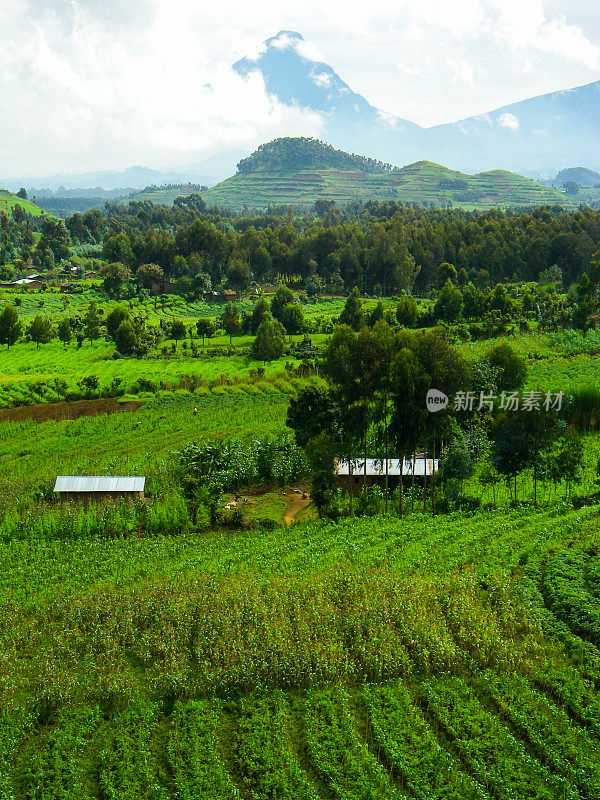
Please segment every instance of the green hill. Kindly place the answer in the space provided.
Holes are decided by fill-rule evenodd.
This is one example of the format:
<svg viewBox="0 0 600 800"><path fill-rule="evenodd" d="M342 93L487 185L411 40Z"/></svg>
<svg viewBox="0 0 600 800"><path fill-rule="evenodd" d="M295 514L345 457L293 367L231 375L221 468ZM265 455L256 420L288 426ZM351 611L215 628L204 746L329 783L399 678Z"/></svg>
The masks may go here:
<svg viewBox="0 0 600 800"><path fill-rule="evenodd" d="M126 203L131 201L138 202L150 201L156 204L172 205L177 197L186 196L203 192L208 188L204 185L186 183L188 184L172 184L160 186L149 186L142 190L133 193L121 199L120 203Z"/></svg>
<svg viewBox="0 0 600 800"><path fill-rule="evenodd" d="M331 200L341 204L357 200L391 200L477 209L484 209L497 206L531 206L543 204L557 204L574 209L580 200L566 196L552 188L517 174L499 170L470 175L427 161L420 161L399 169L364 157L348 154L312 139L280 139L262 146L253 154L239 163L237 174L202 193L207 204L235 208L260 208L282 204L309 207L318 199Z"/></svg>
<svg viewBox="0 0 600 800"><path fill-rule="evenodd" d="M564 183L571 181L575 182L581 186L592 187L597 187L600 183L600 173L583 167L577 167L560 170L553 182L555 185L560 186Z"/></svg>
<svg viewBox="0 0 600 800"><path fill-rule="evenodd" d="M26 212L34 216L39 216L44 213L40 208L30 201L20 198L6 190L0 189L0 214L5 213L9 214L16 205L20 205Z"/></svg>

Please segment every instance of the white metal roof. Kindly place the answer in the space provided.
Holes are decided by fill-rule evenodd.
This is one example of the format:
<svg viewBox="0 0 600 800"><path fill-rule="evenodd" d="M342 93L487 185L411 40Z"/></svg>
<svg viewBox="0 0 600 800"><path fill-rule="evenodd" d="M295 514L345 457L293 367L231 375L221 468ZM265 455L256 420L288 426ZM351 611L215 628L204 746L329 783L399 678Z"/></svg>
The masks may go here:
<svg viewBox="0 0 600 800"><path fill-rule="evenodd" d="M144 490L146 477L142 476L58 476L55 483L54 492L139 492Z"/></svg>
<svg viewBox="0 0 600 800"><path fill-rule="evenodd" d="M439 469L439 459L426 458L415 458L414 475L423 477L425 475L430 476ZM358 477L364 474L364 458L357 458L352 460L352 473L350 473L348 460L336 461L336 475L347 475L352 474ZM366 458L366 476L384 477L386 473L385 459ZM388 458L388 476L400 476L400 458ZM404 459L403 476L413 476L413 460Z"/></svg>

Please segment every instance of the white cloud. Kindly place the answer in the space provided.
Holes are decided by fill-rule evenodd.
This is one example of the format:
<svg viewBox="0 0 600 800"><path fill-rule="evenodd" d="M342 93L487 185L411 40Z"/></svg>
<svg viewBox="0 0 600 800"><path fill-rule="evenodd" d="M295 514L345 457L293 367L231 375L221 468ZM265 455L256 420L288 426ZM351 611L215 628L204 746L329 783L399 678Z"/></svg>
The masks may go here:
<svg viewBox="0 0 600 800"><path fill-rule="evenodd" d="M330 75L325 72L320 72L314 69L312 69L310 75L313 81L317 86L327 88L331 86L331 79Z"/></svg>
<svg viewBox="0 0 600 800"><path fill-rule="evenodd" d="M508 112L504 112L498 119L498 123L501 127L506 128L512 130L517 130L519 127L519 119L513 114Z"/></svg>
<svg viewBox="0 0 600 800"><path fill-rule="evenodd" d="M290 48L294 50L302 57L310 61L322 61L319 51L314 42L307 41L297 36L293 36L288 32L283 31L271 38L271 46L281 50Z"/></svg>
<svg viewBox="0 0 600 800"><path fill-rule="evenodd" d="M317 115L282 106L267 96L259 74L242 79L229 69L234 60L259 53L264 40L281 30L302 32L305 41L283 34L278 46L294 47L305 59L329 63L345 82L391 118L402 117L427 126L479 114L528 97L597 80L600 72L599 8L582 0L373 0L367 4L340 0L306 0L302 5L290 0L257 0L252 4L231 0L209 5L193 0L13 0L0 0L2 42L0 57L0 177L125 167L137 163L158 167L177 166L226 149L249 149L277 135L319 135L323 124Z"/></svg>
<svg viewBox="0 0 600 800"><path fill-rule="evenodd" d="M474 86L474 72L472 67L464 58L454 57L450 57L446 60L455 79L458 83L472 87Z"/></svg>
<svg viewBox="0 0 600 800"><path fill-rule="evenodd" d="M29 3L19 0L3 24L6 40L0 53L0 177L11 177L123 167L138 164L161 168L183 165L224 150L252 149L262 142L281 134L319 135L324 125L317 114L282 105L268 95L258 72L243 79L231 70L232 51L220 51L218 42L203 46L199 31L164 4L144 3L143 26L114 30L81 4L58 3L36 15L38 21L30 28L22 25L30 10Z"/></svg>
<svg viewBox="0 0 600 800"><path fill-rule="evenodd" d="M288 33L281 32L276 36L271 38L270 46L276 49L282 50L290 48L294 49L298 41L297 37L291 37Z"/></svg>
<svg viewBox="0 0 600 800"><path fill-rule="evenodd" d="M379 121L384 125L389 128L395 128L397 123L397 117L387 112L379 111L378 116Z"/></svg>
<svg viewBox="0 0 600 800"><path fill-rule="evenodd" d="M543 42L549 53L557 54L565 58L579 63L591 69L600 69L600 59L598 47L585 37L581 29L567 24L565 15L561 15L543 25L542 30Z"/></svg>

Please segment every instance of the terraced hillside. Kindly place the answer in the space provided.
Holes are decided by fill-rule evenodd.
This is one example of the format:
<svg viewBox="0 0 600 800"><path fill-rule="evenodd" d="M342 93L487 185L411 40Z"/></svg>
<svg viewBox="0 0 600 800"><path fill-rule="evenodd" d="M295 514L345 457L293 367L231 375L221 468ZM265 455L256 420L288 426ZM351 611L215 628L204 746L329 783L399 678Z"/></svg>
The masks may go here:
<svg viewBox="0 0 600 800"><path fill-rule="evenodd" d="M392 200L447 207L462 207L469 210L496 207L532 206L543 204L557 204L570 208L576 207L580 200L567 196L554 188L510 172L497 170L473 175L458 172L428 161L420 161L396 170L372 168L368 169L313 166L299 162L298 167L283 166L280 160L262 158L252 169L246 169L202 193L207 204L239 209L248 208L265 208L271 205L289 204L309 208L317 199L332 200L341 205L356 200Z"/></svg>
<svg viewBox="0 0 600 800"><path fill-rule="evenodd" d="M27 213L34 216L38 216L44 213L40 208L30 201L20 198L4 189L0 189L0 213L5 213L9 214L16 205L20 205Z"/></svg>
<svg viewBox="0 0 600 800"><path fill-rule="evenodd" d="M366 798L592 800L600 796L600 607L598 509L575 511L566 507L545 511L497 511L432 519L416 515L406 521L364 518L278 530L107 539L60 531L1 542L0 577L3 602L0 626L0 795L6 798L202 798L362 800Z"/></svg>

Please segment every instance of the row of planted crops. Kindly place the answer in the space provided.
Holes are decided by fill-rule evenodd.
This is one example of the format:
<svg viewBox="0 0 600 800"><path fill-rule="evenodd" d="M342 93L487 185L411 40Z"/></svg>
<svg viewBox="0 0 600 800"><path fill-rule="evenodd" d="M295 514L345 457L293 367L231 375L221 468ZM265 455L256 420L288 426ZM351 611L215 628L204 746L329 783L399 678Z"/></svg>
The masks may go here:
<svg viewBox="0 0 600 800"><path fill-rule="evenodd" d="M272 532L221 533L174 537L15 540L2 544L0 638L0 799L40 798L198 798L375 800L379 798L593 800L600 797L600 555L597 509L445 516L433 527L429 517L402 522L379 518L310 525Z"/></svg>
<svg viewBox="0 0 600 800"><path fill-rule="evenodd" d="M351 689L337 687L290 693L278 690L227 700L179 700L169 710L154 704L134 703L116 713L106 714L98 707L65 708L53 719L2 717L0 729L0 795L4 798L171 798L284 798L312 800L321 797L351 800L403 798L549 798L596 798L600 796L600 717L590 718L590 706L581 699L561 708L554 695L565 675L544 676L544 681L481 673L470 680L448 675L412 684L397 682ZM597 697L584 681L580 689L597 713L600 709Z"/></svg>

